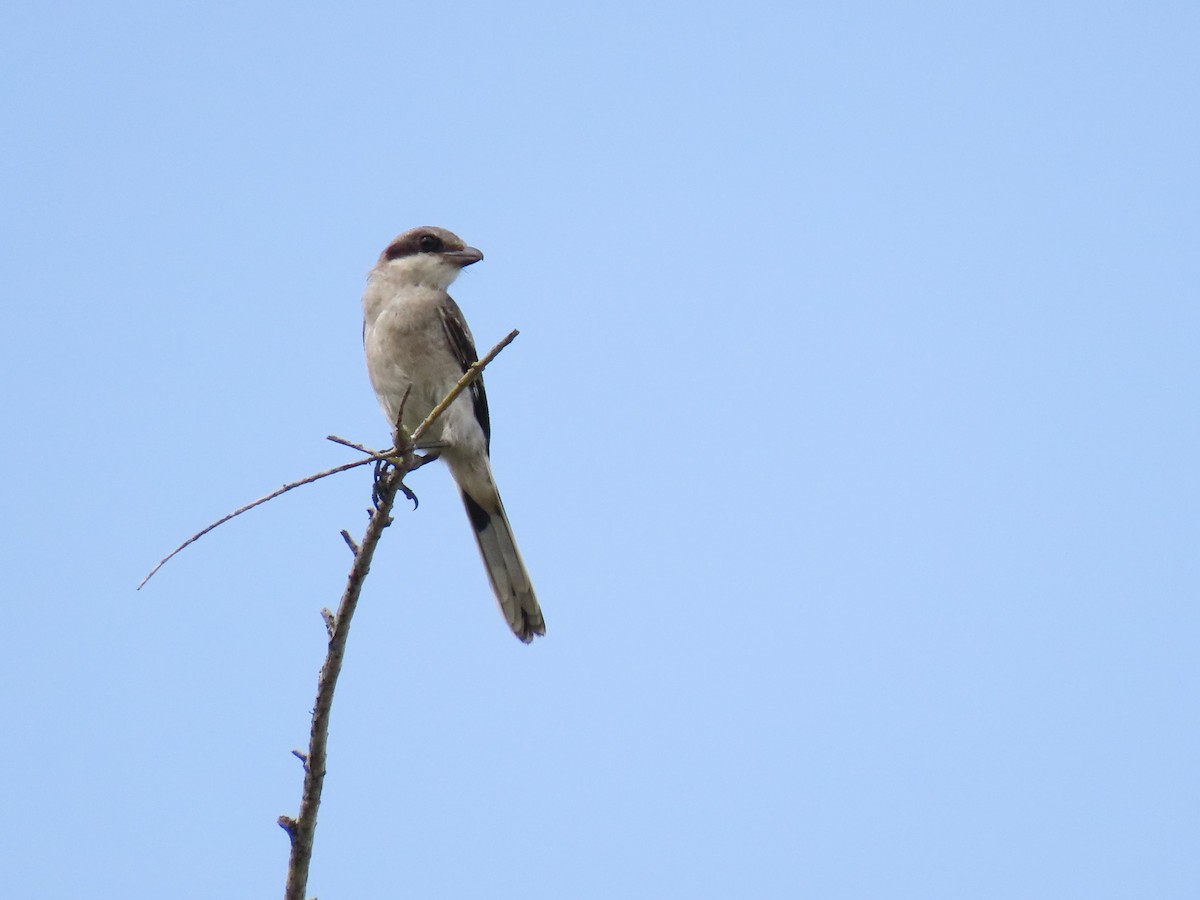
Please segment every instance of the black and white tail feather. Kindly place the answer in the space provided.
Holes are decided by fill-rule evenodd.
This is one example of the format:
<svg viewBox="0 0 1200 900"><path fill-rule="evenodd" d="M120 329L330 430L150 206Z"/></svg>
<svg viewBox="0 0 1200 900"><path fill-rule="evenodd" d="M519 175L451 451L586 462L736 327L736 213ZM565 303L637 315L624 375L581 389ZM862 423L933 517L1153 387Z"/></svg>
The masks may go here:
<svg viewBox="0 0 1200 900"><path fill-rule="evenodd" d="M536 636L545 635L545 623L529 576L515 541L512 530L498 493L495 494L495 510L490 512L477 502L466 490L462 490L461 495L476 538L488 577L506 620L516 636L527 644Z"/></svg>

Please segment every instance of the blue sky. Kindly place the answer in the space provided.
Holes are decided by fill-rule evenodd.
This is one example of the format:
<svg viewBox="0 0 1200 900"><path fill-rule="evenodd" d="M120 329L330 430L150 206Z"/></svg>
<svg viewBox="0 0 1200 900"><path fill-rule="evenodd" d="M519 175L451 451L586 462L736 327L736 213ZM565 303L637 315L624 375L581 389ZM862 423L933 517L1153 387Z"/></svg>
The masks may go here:
<svg viewBox="0 0 1200 900"><path fill-rule="evenodd" d="M362 471L295 492L207 536L135 594L137 581L169 547L226 511L287 481L350 458L326 433L382 446L387 436L361 361L359 300L365 273L392 235L419 223L448 226L487 254L454 287L481 347L522 329L488 373L496 475L547 617L548 637L524 648L497 613L450 478L435 466L414 477L421 509L396 515L365 589L337 698L310 895L439 897L1192 898L1200 891L1198 431L1200 12L1188 3L500 4L45 4L0 11L0 256L7 296L0 362L5 391L3 563L6 796L0 814L0 895L19 898L278 896L288 849L275 817L296 812L301 771L288 751L303 744L325 637L318 610L337 601L351 559L337 532L362 533L370 482Z"/></svg>

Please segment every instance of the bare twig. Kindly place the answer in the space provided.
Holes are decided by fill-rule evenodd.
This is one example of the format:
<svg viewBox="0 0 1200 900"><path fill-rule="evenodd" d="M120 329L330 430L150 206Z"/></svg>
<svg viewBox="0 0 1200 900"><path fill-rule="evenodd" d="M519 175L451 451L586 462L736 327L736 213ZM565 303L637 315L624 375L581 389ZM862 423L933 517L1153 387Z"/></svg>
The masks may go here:
<svg viewBox="0 0 1200 900"><path fill-rule="evenodd" d="M370 456L326 470L288 484L235 510L212 523L187 539L156 564L138 585L138 591L171 559L193 543L226 522L283 494L296 488L345 471L381 460L389 459L396 454L395 448L381 452L373 452Z"/></svg>
<svg viewBox="0 0 1200 900"><path fill-rule="evenodd" d="M306 891L317 818L326 770L328 733L333 697L343 660L351 621L376 548L385 528L392 523L391 512L397 495L403 488L403 479L416 461L412 451L419 436L427 432L437 419L494 357L517 336L514 330L476 364L472 365L455 386L412 434L406 437L400 427L396 436L397 446L389 457L393 464L379 475L373 491L376 502L360 545L356 549L355 556L336 616L325 611L326 627L330 634L327 656L319 677L317 696L313 714L308 754L304 760L305 774L300 810L297 817L279 816L278 823L289 835L291 848L284 900L304 900ZM353 547L353 541L343 532L348 544Z"/></svg>
<svg viewBox="0 0 1200 900"><path fill-rule="evenodd" d="M335 435L328 435L326 439L350 448L358 450L369 455L374 453L375 451L365 446L348 440Z"/></svg>

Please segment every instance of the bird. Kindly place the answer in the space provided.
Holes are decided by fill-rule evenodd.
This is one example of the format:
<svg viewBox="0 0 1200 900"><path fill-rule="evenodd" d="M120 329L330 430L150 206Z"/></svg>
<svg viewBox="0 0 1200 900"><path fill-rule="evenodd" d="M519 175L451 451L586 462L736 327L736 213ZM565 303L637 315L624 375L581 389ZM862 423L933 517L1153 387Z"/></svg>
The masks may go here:
<svg viewBox="0 0 1200 900"><path fill-rule="evenodd" d="M392 428L398 421L411 434L478 358L473 337L459 306L446 291L465 267L483 260L483 254L443 227L421 226L401 233L388 244L369 273L363 297L363 343L369 377L378 400ZM491 422L483 380L477 377L440 417L428 434L431 445L448 467L460 493L492 588L504 616L513 633L525 644L546 633L544 618L495 482L490 461Z"/></svg>

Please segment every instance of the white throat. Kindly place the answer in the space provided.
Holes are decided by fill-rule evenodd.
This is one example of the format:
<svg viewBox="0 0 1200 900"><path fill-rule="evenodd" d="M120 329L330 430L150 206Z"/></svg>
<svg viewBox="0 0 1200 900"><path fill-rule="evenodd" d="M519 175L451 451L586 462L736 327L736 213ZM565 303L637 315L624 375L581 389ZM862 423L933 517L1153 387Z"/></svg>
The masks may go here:
<svg viewBox="0 0 1200 900"><path fill-rule="evenodd" d="M435 254L419 253L385 262L379 267L389 280L399 285L430 287L444 292L460 274L461 268Z"/></svg>

